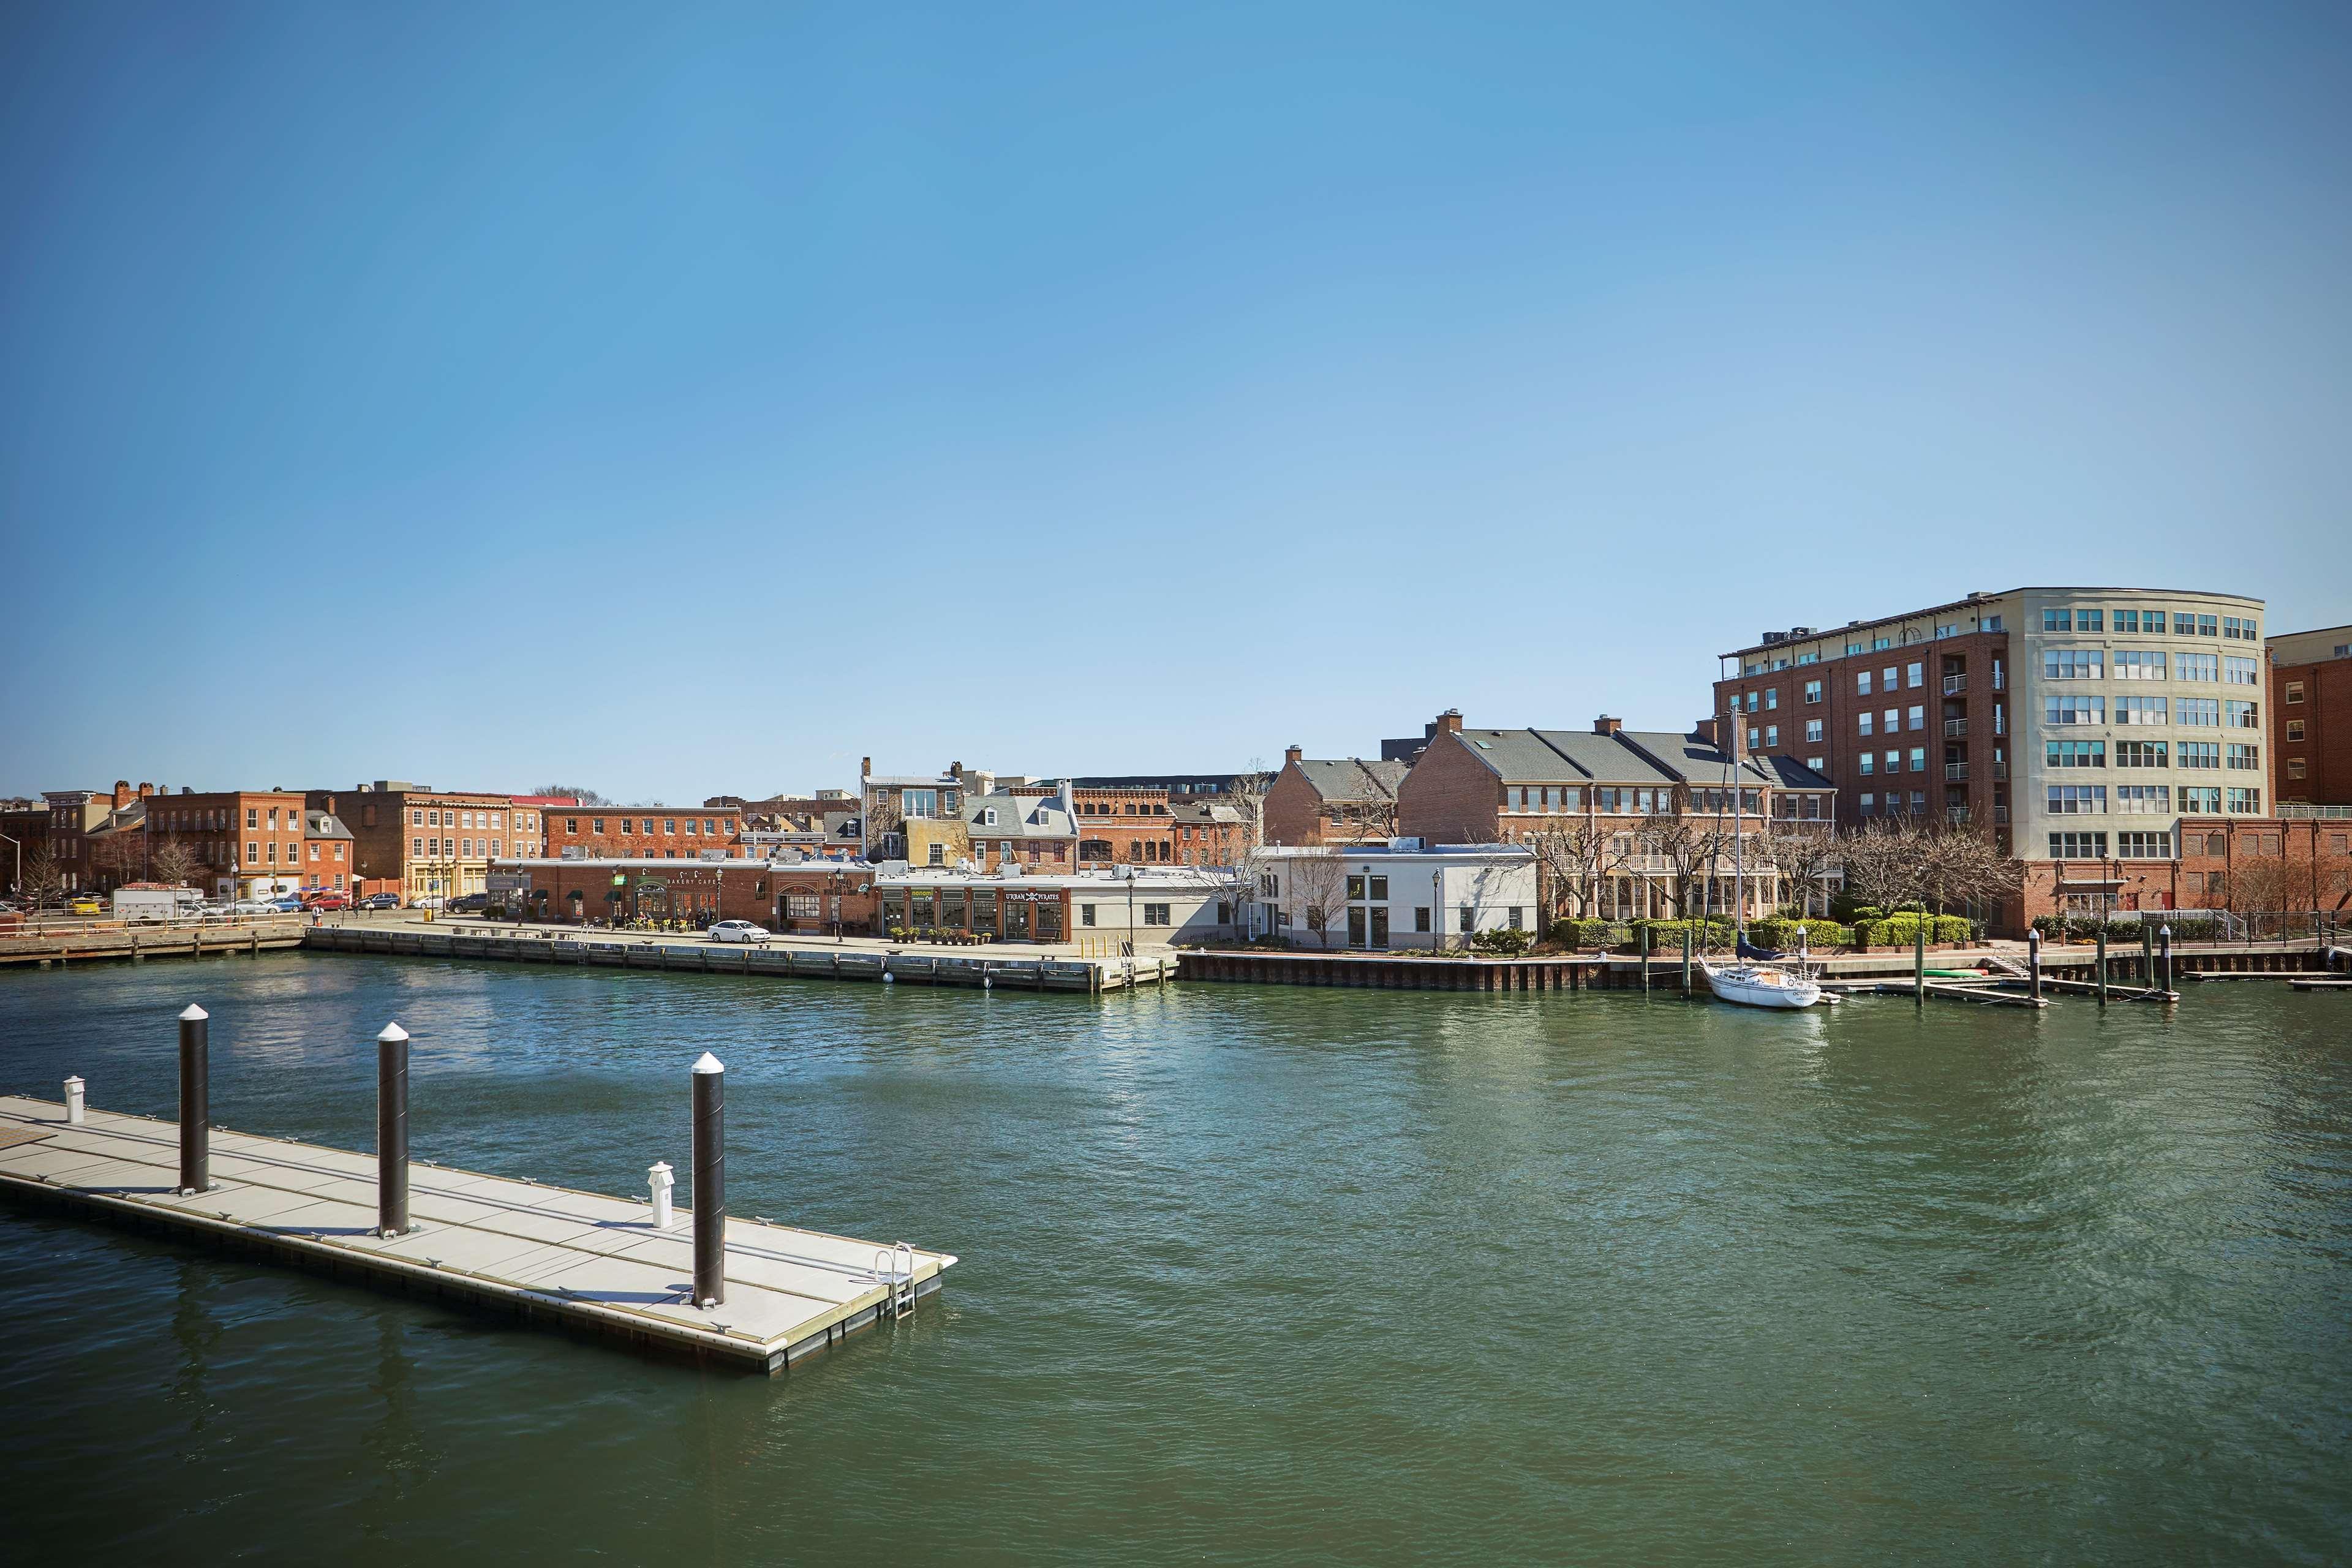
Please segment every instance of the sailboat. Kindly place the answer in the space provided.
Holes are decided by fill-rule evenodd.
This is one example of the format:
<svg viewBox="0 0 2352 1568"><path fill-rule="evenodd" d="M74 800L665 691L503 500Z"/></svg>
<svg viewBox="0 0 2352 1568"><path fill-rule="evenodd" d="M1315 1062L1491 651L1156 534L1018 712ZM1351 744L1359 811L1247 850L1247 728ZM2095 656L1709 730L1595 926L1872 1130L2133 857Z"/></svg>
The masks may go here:
<svg viewBox="0 0 2352 1568"><path fill-rule="evenodd" d="M1752 947L1745 938L1743 782L1738 775L1737 712L1725 748L1728 759L1727 769L1734 809L1735 846L1735 948L1733 963L1718 964L1702 954L1698 964L1714 995L1728 1003L1765 1008L1791 1009L1813 1006L1822 1000L1822 989L1811 975L1801 950L1793 967L1784 962L1780 952Z"/></svg>

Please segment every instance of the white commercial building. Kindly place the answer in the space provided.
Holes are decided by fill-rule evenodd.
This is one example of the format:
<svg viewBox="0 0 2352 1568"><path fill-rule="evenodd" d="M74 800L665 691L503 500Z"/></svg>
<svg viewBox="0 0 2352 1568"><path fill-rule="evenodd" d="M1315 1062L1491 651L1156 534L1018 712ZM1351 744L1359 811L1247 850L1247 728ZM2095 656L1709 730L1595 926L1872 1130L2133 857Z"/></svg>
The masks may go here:
<svg viewBox="0 0 2352 1568"><path fill-rule="evenodd" d="M1301 945L1368 950L1465 948L1476 933L1502 929L1538 930L1538 873L1533 853L1522 847L1488 845L1425 847L1417 839L1399 838L1385 845L1269 847L1253 858L1256 886L1250 923L1254 934L1278 934Z"/></svg>

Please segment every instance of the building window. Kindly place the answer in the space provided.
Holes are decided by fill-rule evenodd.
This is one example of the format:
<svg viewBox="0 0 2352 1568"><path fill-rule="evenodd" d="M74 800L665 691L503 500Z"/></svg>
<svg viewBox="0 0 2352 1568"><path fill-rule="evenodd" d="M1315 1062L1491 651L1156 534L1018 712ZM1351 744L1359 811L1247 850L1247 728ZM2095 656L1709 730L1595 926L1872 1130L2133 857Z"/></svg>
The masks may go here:
<svg viewBox="0 0 2352 1568"><path fill-rule="evenodd" d="M257 864L259 858L258 846L257 842L248 840L246 846L246 859L247 864Z"/></svg>
<svg viewBox="0 0 2352 1568"><path fill-rule="evenodd" d="M1860 753L1858 757L1858 770L1861 776L1866 777L1873 776L1874 770L1874 753L1866 751Z"/></svg>
<svg viewBox="0 0 2352 1568"><path fill-rule="evenodd" d="M1087 927L1094 927L1097 923L1097 908L1092 902L1080 905L1080 925Z"/></svg>
<svg viewBox="0 0 2352 1568"><path fill-rule="evenodd" d="M2301 704L2305 701L2304 684L2298 680L2285 684L2284 700L2290 704Z"/></svg>
<svg viewBox="0 0 2352 1568"><path fill-rule="evenodd" d="M907 789L900 792L902 817L909 819L929 818L937 815L939 807L939 792L934 789Z"/></svg>
<svg viewBox="0 0 2352 1568"><path fill-rule="evenodd" d="M2106 835L2102 832L2055 832L2049 835L2050 858L2056 859L2105 858Z"/></svg>
<svg viewBox="0 0 2352 1568"><path fill-rule="evenodd" d="M1820 720L1808 720L1805 726L1805 740L1810 743L1819 743L1824 740L1824 730L1823 721Z"/></svg>
<svg viewBox="0 0 2352 1568"><path fill-rule="evenodd" d="M2123 784L2116 787L2116 809L2120 814L2165 815L2170 810L2170 791L2168 785Z"/></svg>
<svg viewBox="0 0 2352 1568"><path fill-rule="evenodd" d="M2046 742L2046 764L2053 768L2103 768L2106 765L2105 742L2102 741L2053 741Z"/></svg>
<svg viewBox="0 0 2352 1568"><path fill-rule="evenodd" d="M663 824L663 832L667 835L675 835L677 831L677 819L671 818L665 818ZM650 819L648 819L648 827L650 831Z"/></svg>
<svg viewBox="0 0 2352 1568"><path fill-rule="evenodd" d="M2305 739L2305 721L2298 719L2287 721L2286 729L2286 739L2290 742L2300 742Z"/></svg>
<svg viewBox="0 0 2352 1568"><path fill-rule="evenodd" d="M2177 744L2178 765L2186 769L2218 769L2221 765L2221 742L2183 742Z"/></svg>
<svg viewBox="0 0 2352 1568"><path fill-rule="evenodd" d="M1859 795L1858 814L1864 816L1874 816L1875 809L1875 795L1872 792L1864 792Z"/></svg>
<svg viewBox="0 0 2352 1568"><path fill-rule="evenodd" d="M2213 637L2218 635L2217 616L2200 614L2197 617L2197 635L2205 637Z"/></svg>
<svg viewBox="0 0 2352 1568"><path fill-rule="evenodd" d="M2287 776L2292 780L2303 780L2305 776L2305 763L2303 758L2288 759L2286 763Z"/></svg>
<svg viewBox="0 0 2352 1568"><path fill-rule="evenodd" d="M2145 680L2160 681L2166 679L2167 655L2161 651L2119 650L2113 653L2114 678L2119 680Z"/></svg>
<svg viewBox="0 0 2352 1568"><path fill-rule="evenodd" d="M2051 697L2045 699L2045 724L2062 726L2103 724L2105 721L2105 698L2094 695Z"/></svg>
<svg viewBox="0 0 2352 1568"><path fill-rule="evenodd" d="M2180 681L2214 682L2220 680L2220 656L2212 654L2180 653L2174 657L2175 678Z"/></svg>
<svg viewBox="0 0 2352 1568"><path fill-rule="evenodd" d="M2104 815L2106 811L2106 788L2102 785L2053 785L2047 786L2047 814L2052 815Z"/></svg>
<svg viewBox="0 0 2352 1568"><path fill-rule="evenodd" d="M592 832L595 835L603 835L605 831L605 818L592 818ZM624 831L626 831L625 823Z"/></svg>
<svg viewBox="0 0 2352 1568"><path fill-rule="evenodd" d="M2221 793L2220 787L2200 786L2181 786L2178 791L2179 808L2184 815L2213 815L2221 813Z"/></svg>
<svg viewBox="0 0 2352 1568"><path fill-rule="evenodd" d="M2101 649L2050 649L2043 652L2043 675L2046 679L2084 679L2103 678L2104 658Z"/></svg>
<svg viewBox="0 0 2352 1568"><path fill-rule="evenodd" d="M2259 746L2252 743L2230 743L2227 748L2226 765L2232 770L2251 771L2259 769Z"/></svg>
<svg viewBox="0 0 2352 1568"><path fill-rule="evenodd" d="M2160 697L2120 696L2115 699L2115 722L2120 725L2164 725L2167 721L2168 699Z"/></svg>
<svg viewBox="0 0 2352 1568"><path fill-rule="evenodd" d="M1777 710L1778 704L1778 695L1779 688L1766 689L1764 707L1768 710Z"/></svg>
<svg viewBox="0 0 2352 1568"><path fill-rule="evenodd" d="M2218 727L2221 721L2220 699L2184 698L2177 700L2174 704L2175 723L2184 726Z"/></svg>
<svg viewBox="0 0 2352 1568"><path fill-rule="evenodd" d="M2171 836L2169 831L2133 831L2119 833L2116 837L2116 854L2118 858L2171 859Z"/></svg>
<svg viewBox="0 0 2352 1568"><path fill-rule="evenodd" d="M1764 745L1769 748L1779 746L1779 730L1777 725L1768 725L1765 729Z"/></svg>
<svg viewBox="0 0 2352 1568"><path fill-rule="evenodd" d="M2046 632L2056 631L2071 631L2074 627L2071 610L2045 608L2042 612L2042 630Z"/></svg>
<svg viewBox="0 0 2352 1568"><path fill-rule="evenodd" d="M1142 907L1144 926L1168 926L1171 924L1171 905L1164 902L1159 903L1147 902Z"/></svg>
<svg viewBox="0 0 2352 1568"><path fill-rule="evenodd" d="M1911 772L1916 773L1925 772L1927 764L1926 759L1927 755L1925 747L1916 747L1909 750L1909 767Z"/></svg>
<svg viewBox="0 0 2352 1568"><path fill-rule="evenodd" d="M2163 742L2123 741L2116 743L2116 764L2118 768L2163 768L2168 766L2168 743Z"/></svg>
<svg viewBox="0 0 2352 1568"><path fill-rule="evenodd" d="M2225 700L2222 705L2224 727L2258 729L2258 705L2252 701Z"/></svg>
<svg viewBox="0 0 2352 1568"><path fill-rule="evenodd" d="M1826 776L1826 769L1827 758L1821 756L1812 756L1806 759L1806 765L1811 771Z"/></svg>
<svg viewBox="0 0 2352 1568"><path fill-rule="evenodd" d="M1870 670L1864 669L1855 672L1856 690L1858 695L1871 695L1873 690L1873 676Z"/></svg>
<svg viewBox="0 0 2352 1568"><path fill-rule="evenodd" d="M1911 662L1906 668L1906 685L1910 688L1918 688L1924 684L1924 665L1918 662Z"/></svg>
<svg viewBox="0 0 2352 1568"><path fill-rule="evenodd" d="M2260 685L2259 661L2254 658L2232 656L2223 658L2224 683L2252 686Z"/></svg>
<svg viewBox="0 0 2352 1568"><path fill-rule="evenodd" d="M1907 727L1914 731L1925 729L1925 710L1923 706L1914 705L1907 710Z"/></svg>
<svg viewBox="0 0 2352 1568"><path fill-rule="evenodd" d="M2075 629L2079 631L2099 631L2103 629L2104 611L2095 608L2076 610L2075 615Z"/></svg>
<svg viewBox="0 0 2352 1568"><path fill-rule="evenodd" d="M1822 700L1822 682L1818 679L1805 681L1803 690L1805 702L1809 704L1817 704Z"/></svg>
<svg viewBox="0 0 2352 1568"><path fill-rule="evenodd" d="M1465 904L1458 907L1457 913L1458 931L1462 933L1472 933L1475 929L1475 913L1473 905Z"/></svg>
<svg viewBox="0 0 2352 1568"><path fill-rule="evenodd" d="M1874 715L1869 711L1862 711L1857 716L1858 734L1867 738L1874 733Z"/></svg>
<svg viewBox="0 0 2352 1568"><path fill-rule="evenodd" d="M2233 814L2260 815L2262 792L2259 788L2248 788L2230 787L2225 792L2227 811Z"/></svg>

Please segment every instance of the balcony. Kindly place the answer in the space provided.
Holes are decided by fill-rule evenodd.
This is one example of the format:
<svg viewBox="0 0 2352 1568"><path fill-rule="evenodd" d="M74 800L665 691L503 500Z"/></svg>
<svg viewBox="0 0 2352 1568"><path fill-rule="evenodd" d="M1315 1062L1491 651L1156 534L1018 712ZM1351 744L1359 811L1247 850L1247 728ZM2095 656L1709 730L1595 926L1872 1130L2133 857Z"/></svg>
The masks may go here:
<svg viewBox="0 0 2352 1568"><path fill-rule="evenodd" d="M2005 761L1997 761L1992 763L1992 778L1999 780L2006 780L2009 776L2008 765Z"/></svg>
<svg viewBox="0 0 2352 1568"><path fill-rule="evenodd" d="M1968 689L1968 676L1964 673L1956 675L1948 675L1943 678L1942 690L1944 695L1949 696L1960 695Z"/></svg>
<svg viewBox="0 0 2352 1568"><path fill-rule="evenodd" d="M1965 738L1969 731L1969 721L1964 718L1959 719L1948 719L1943 721L1943 732L1946 738Z"/></svg>
<svg viewBox="0 0 2352 1568"><path fill-rule="evenodd" d="M2282 818L2301 819L2352 820L2352 805L2316 805L2304 802L2276 802L2274 815Z"/></svg>
<svg viewBox="0 0 2352 1568"><path fill-rule="evenodd" d="M1969 776L1969 763L1946 763L1944 769L1944 776L1948 783L1966 782Z"/></svg>
<svg viewBox="0 0 2352 1568"><path fill-rule="evenodd" d="M2005 825L2010 821L2009 807L2004 805L1997 805L1992 807L1993 820L1996 825Z"/></svg>

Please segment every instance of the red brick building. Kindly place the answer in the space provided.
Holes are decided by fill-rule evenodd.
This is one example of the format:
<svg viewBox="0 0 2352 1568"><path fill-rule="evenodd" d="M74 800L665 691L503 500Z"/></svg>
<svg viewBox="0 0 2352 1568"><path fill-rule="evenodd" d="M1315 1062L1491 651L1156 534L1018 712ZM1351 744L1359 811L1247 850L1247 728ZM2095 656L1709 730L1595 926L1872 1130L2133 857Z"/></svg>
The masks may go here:
<svg viewBox="0 0 2352 1568"><path fill-rule="evenodd" d="M230 791L150 796L144 823L151 865L158 847L168 842L184 847L198 867L192 882L223 899L299 890L307 859L306 801L303 795L286 791Z"/></svg>
<svg viewBox="0 0 2352 1568"><path fill-rule="evenodd" d="M2352 807L2352 626L2269 637L2271 710L2275 730L2273 787L2275 801Z"/></svg>
<svg viewBox="0 0 2352 1568"><path fill-rule="evenodd" d="M1307 759L1297 745L1286 749L1284 765L1267 787L1265 803L1265 839L1268 845L1298 846L1383 841L1399 834L1399 793L1412 764L1394 759ZM1461 733L1459 713L1442 719L1436 740Z"/></svg>
<svg viewBox="0 0 2352 1568"><path fill-rule="evenodd" d="M353 837L354 875L368 881L394 881L406 903L483 892L491 861L513 857L518 844L535 851L536 830L518 826L521 820L538 821L536 807L516 807L512 795L502 792L446 792L405 781L382 780L358 785L349 792L312 791L305 798L310 808L337 816Z"/></svg>
<svg viewBox="0 0 2352 1568"><path fill-rule="evenodd" d="M2024 920L2062 912L2078 915L2176 910L2227 910L2242 913L2322 910L2342 920L2352 906L2352 819L2311 817L2254 818L2220 816L2180 819L2178 858L2168 859L2097 858L2027 864Z"/></svg>
<svg viewBox="0 0 2352 1568"><path fill-rule="evenodd" d="M684 859L729 858L740 856L742 841L741 810L735 807L690 807L604 805L548 808L543 815L546 826L541 853L552 859Z"/></svg>

